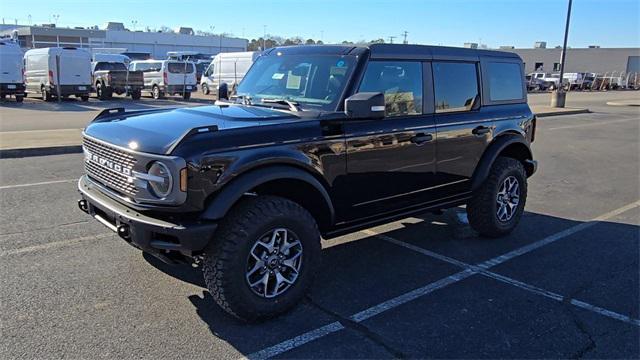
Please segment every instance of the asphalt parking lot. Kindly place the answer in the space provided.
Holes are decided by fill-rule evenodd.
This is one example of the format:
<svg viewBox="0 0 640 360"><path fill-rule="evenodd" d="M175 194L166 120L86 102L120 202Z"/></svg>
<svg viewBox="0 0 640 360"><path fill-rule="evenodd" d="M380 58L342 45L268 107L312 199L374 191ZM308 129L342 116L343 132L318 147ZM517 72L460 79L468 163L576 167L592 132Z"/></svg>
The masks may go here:
<svg viewBox="0 0 640 360"><path fill-rule="evenodd" d="M531 178L526 213L516 231L508 237L488 240L475 235L465 223L464 209L451 209L442 215L426 214L324 242L322 269L308 298L290 314L261 324L249 325L236 322L218 309L204 286L200 270L185 266L170 267L140 253L76 208L75 180L83 173L81 154L9 159L0 159L0 202L1 356L9 358L387 358L640 358L640 163L639 154L640 114L637 107L609 107L601 101L590 107L595 113L540 118L533 153L540 163L539 172Z"/></svg>

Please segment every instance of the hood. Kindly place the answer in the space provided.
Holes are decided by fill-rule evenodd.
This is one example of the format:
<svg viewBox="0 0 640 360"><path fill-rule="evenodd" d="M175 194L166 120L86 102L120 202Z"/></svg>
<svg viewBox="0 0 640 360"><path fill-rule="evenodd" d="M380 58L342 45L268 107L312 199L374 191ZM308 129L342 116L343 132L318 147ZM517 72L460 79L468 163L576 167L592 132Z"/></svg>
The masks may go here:
<svg viewBox="0 0 640 360"><path fill-rule="evenodd" d="M267 125L298 120L299 118L285 112L272 109L239 105L225 106L216 106L189 107L188 108L125 112L99 118L90 123L85 130L85 134L103 141L122 147L129 148L129 144L133 142L137 143L137 151L158 154L165 154L182 139L184 135L192 129L200 127L216 126L219 131L223 130Z"/></svg>

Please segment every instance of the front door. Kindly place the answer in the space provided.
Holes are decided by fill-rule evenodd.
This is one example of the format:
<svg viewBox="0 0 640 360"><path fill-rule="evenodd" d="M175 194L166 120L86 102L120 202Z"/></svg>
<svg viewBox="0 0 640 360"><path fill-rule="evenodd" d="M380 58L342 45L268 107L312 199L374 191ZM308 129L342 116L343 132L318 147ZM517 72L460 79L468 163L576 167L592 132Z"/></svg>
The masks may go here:
<svg viewBox="0 0 640 360"><path fill-rule="evenodd" d="M433 114L425 114L423 97L424 93L424 75L430 76L430 68L425 72L427 64L417 61L369 61L358 92L381 92L385 94L386 110L385 118L376 120L346 121L344 128L346 137L347 159L348 211L344 218L351 220L396 210L426 201L428 189L434 185L435 157L435 145L436 135Z"/></svg>

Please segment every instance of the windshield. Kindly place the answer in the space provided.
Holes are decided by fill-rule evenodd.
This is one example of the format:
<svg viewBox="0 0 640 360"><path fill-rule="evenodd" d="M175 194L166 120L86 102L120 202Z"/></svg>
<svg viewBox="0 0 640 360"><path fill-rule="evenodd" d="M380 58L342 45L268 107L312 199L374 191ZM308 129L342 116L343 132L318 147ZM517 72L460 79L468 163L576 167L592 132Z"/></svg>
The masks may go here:
<svg viewBox="0 0 640 360"><path fill-rule="evenodd" d="M254 104L260 104L264 100L286 100L297 103L302 108L309 108L327 111L334 111L355 66L355 57L351 56L327 55L286 55L284 56L264 56L258 58L237 88L237 95L249 100Z"/></svg>

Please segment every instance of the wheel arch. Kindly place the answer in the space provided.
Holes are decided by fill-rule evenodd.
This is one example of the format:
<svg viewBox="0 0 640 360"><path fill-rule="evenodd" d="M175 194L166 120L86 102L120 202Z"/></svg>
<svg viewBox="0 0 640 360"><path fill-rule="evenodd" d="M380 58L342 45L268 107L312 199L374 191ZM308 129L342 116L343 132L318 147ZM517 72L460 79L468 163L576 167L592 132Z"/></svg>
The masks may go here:
<svg viewBox="0 0 640 360"><path fill-rule="evenodd" d="M292 165L267 165L244 172L237 178L230 181L209 200L206 208L200 217L207 220L218 220L223 218L228 212L233 207L245 196L262 195L273 195L289 199L303 206L315 219L321 231L325 231L332 226L335 220L335 210L331 199L326 189L318 179L307 171Z"/></svg>
<svg viewBox="0 0 640 360"><path fill-rule="evenodd" d="M521 162L525 168L528 177L532 175L535 170L535 168L531 161L533 158L531 151L526 141L521 134L513 133L506 133L495 138L484 152L472 177L471 188L473 190L477 189L484 181L488 176L491 168L494 162L498 157L503 156L513 158Z"/></svg>

